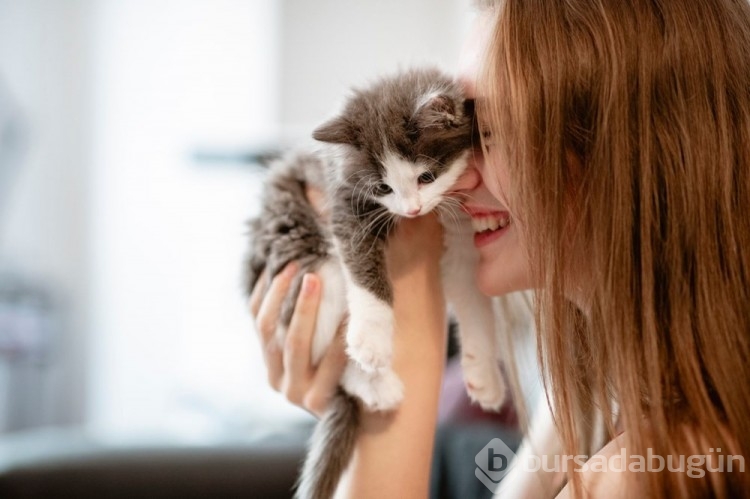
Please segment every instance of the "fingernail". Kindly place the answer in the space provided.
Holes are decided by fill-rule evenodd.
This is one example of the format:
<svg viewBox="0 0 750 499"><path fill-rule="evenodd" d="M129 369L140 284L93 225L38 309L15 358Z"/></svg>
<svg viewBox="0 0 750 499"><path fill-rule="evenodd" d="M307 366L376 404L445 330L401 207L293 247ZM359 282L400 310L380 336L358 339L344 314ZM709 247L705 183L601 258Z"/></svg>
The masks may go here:
<svg viewBox="0 0 750 499"><path fill-rule="evenodd" d="M293 262L288 263L285 268L284 267L283 273L285 277L290 277L294 275L297 271L298 270L296 261L291 261Z"/></svg>
<svg viewBox="0 0 750 499"><path fill-rule="evenodd" d="M302 288L305 295L311 295L316 291L317 287L317 280L314 274L309 273L304 275L303 280Z"/></svg>

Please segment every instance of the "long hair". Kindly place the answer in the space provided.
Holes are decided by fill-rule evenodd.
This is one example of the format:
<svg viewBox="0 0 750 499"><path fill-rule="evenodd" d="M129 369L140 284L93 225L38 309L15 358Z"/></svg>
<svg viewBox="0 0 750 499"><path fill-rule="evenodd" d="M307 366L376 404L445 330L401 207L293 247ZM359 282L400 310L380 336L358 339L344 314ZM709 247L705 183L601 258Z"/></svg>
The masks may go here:
<svg viewBox="0 0 750 499"><path fill-rule="evenodd" d="M676 456L709 455L709 467L717 468L719 455L750 456L750 51L750 4L745 0L504 0L495 2L496 19L478 89L478 114L492 135L490 154L507 163L512 184L509 202L523 232L535 286L535 311L540 359L566 454L578 454L594 429L583 416L594 406L604 412L611 437L617 420L624 430L628 455L647 455ZM648 496L741 497L750 496L749 473L731 473L708 473L700 480L681 472L630 473L627 486ZM568 472L574 493L581 494L580 473Z"/></svg>

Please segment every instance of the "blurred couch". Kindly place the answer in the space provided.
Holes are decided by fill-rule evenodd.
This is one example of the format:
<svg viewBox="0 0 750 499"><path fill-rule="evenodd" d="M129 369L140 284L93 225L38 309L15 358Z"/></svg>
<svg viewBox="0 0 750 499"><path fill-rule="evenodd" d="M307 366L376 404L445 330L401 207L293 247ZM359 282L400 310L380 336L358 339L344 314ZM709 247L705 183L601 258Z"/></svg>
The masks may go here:
<svg viewBox="0 0 750 499"><path fill-rule="evenodd" d="M280 435L273 435L253 442L198 445L171 443L141 443L104 441L75 430L39 430L4 436L0 440L0 499L133 499L176 499L289 498L304 454L304 445L310 428L303 428ZM492 494L474 475L476 453L493 438L498 437L515 450L521 437L515 430L487 422L475 422L470 425L443 425L437 436L430 495L432 499L490 498Z"/></svg>
<svg viewBox="0 0 750 499"><path fill-rule="evenodd" d="M169 498L189 499L196 498L288 498L296 478L296 472L303 454L305 437L298 434L284 437L267 438L253 443L202 445L127 443L104 442L77 431L41 430L3 437L0 441L0 497L4 499L94 498L98 499Z"/></svg>

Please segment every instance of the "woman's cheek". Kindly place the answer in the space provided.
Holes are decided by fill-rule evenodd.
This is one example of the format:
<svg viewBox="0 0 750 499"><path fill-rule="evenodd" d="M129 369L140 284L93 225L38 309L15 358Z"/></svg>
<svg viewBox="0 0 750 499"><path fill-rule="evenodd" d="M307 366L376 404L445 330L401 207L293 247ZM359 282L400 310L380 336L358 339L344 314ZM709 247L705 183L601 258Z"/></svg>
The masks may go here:
<svg viewBox="0 0 750 499"><path fill-rule="evenodd" d="M484 294L490 296L499 296L513 291L512 286L515 272L512 266L506 264L498 258L489 258L485 256L481 259L477 268L477 277L476 275L478 289Z"/></svg>
<svg viewBox="0 0 750 499"><path fill-rule="evenodd" d="M485 295L490 296L494 296L498 295L499 279L494 277L494 273L491 268L491 264L489 263L480 262L477 268L476 280L478 289Z"/></svg>
<svg viewBox="0 0 750 499"><path fill-rule="evenodd" d="M480 249L480 259L477 267L476 278L477 285L480 291L489 296L497 296L517 291L526 290L533 287L531 280L528 262L519 239L515 233L509 233L504 236L504 240L497 241L494 246Z"/></svg>

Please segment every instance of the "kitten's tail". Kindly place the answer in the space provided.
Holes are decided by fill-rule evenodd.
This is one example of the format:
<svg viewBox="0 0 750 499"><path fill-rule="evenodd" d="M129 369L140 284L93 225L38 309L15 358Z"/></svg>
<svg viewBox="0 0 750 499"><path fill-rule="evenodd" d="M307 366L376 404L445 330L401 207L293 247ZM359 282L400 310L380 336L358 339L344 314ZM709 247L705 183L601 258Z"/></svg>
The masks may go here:
<svg viewBox="0 0 750 499"><path fill-rule="evenodd" d="M307 455L302 470L295 495L295 499L329 499L333 497L340 478L351 459L360 421L360 407L357 399L345 392L339 387L332 399L324 416L318 423L311 438Z"/></svg>

